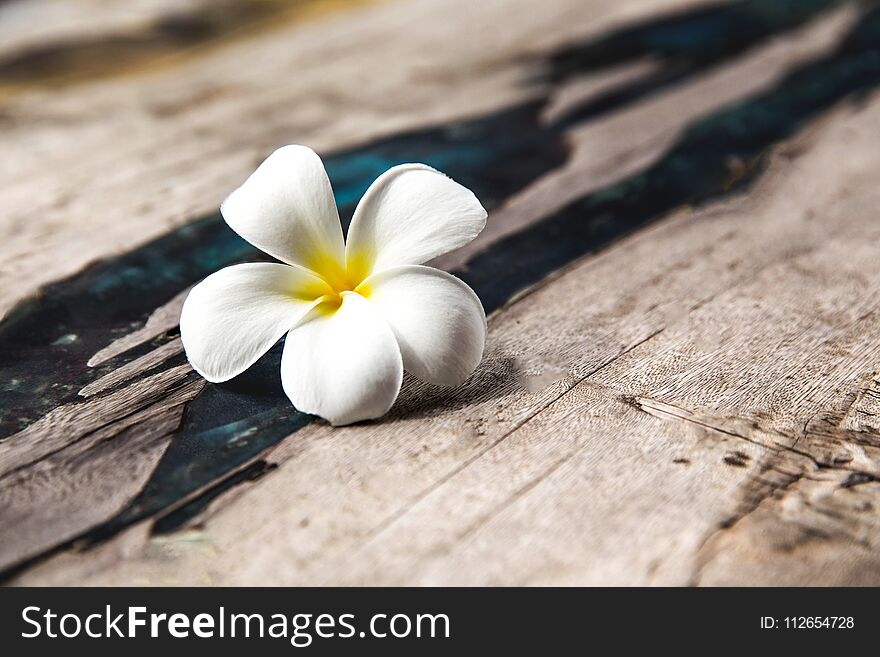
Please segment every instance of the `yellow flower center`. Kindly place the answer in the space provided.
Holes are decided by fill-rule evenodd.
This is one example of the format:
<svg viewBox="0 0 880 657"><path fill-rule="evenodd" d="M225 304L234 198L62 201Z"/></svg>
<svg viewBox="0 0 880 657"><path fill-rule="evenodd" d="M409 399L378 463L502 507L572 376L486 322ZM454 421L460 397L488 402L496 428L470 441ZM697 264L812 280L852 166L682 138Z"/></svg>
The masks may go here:
<svg viewBox="0 0 880 657"><path fill-rule="evenodd" d="M366 297L370 294L369 285L364 282L370 272L370 259L363 257L350 257L346 265L342 265L333 257L327 254L320 254L309 262L310 268L315 273L325 282L326 286L322 285L320 291L315 290L313 298L321 301L316 311L329 313L334 312L341 306L343 292L356 292L362 296Z"/></svg>

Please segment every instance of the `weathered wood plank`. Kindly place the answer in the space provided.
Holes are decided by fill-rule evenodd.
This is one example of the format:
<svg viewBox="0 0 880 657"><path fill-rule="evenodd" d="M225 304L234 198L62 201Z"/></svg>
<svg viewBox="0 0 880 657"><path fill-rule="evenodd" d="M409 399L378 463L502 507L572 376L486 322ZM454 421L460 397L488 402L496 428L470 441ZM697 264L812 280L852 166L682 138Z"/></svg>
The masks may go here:
<svg viewBox="0 0 880 657"><path fill-rule="evenodd" d="M590 108L601 104L601 98L661 76L662 68L654 59L644 59L615 71L609 79L603 75L577 77L551 94L542 114L549 125L571 122L566 137L572 151L566 163L516 195L494 213L487 228L474 242L439 260L438 265L452 269L459 267L496 241L523 229L589 194L614 185L651 167L673 146L692 122L733 102L770 89L791 69L832 52L852 25L855 18L854 7L845 5L835 13L755 47L742 56L694 71L687 83L654 90L642 100L622 107L618 111L602 112L592 120L572 123L572 116L589 115Z"/></svg>
<svg viewBox="0 0 880 657"><path fill-rule="evenodd" d="M187 287L213 269L253 254L211 216L65 280L15 310L0 328L0 361L6 377L0 446L1 563L13 583L713 583L809 581L804 563L822 564L824 582L872 582L877 525L865 516L879 472L875 421L877 267L869 246L875 239L878 97L878 12L858 11L853 3L809 2L782 16L756 1L695 7L667 17L653 14L683 3L576 3L558 0L537 18L512 2L468 4L473 33L510 15L510 29L466 44L451 71L448 48L402 59L401 51L446 40L459 25L435 19L449 7L433 1L372 8L313 26L288 26L181 62L172 70L11 96L5 103L21 168L9 167L10 229L8 274L26 260L5 300L11 303L97 254L115 254L209 210L262 153L294 133L341 149L327 161L344 216L377 167L416 157L434 163L475 189L493 212L482 239L439 263L459 271L492 309L488 358L469 383L456 390L435 389L408 378L395 410L381 422L335 430L293 411L278 390L276 353L246 376L225 386L205 386L182 363L175 323ZM268 84L278 67L325 57L334 62L282 84ZM386 67L390 75L355 94L356 62ZM25 138L57 148L60 166L43 173ZM712 47L657 37L693 33L710 18ZM26 122L50 97L64 121ZM36 231L49 237L45 256L57 269L30 260ZM201 97L218 69L228 68L231 88ZM26 192L41 183L50 207L24 208ZM84 190L75 202L50 201L58 184ZM160 206L138 204L162 187L181 195ZM67 223L89 205L95 210L76 239ZM133 90L172 104L159 111L130 100ZM382 37L412 21L416 28L403 40ZM117 211L128 217L116 234L107 231ZM81 164L73 143L93 144ZM87 178L125 157L109 176ZM354 53L373 38L368 59ZM401 127L439 125L397 135ZM346 50L333 40L351 36Z"/></svg>
<svg viewBox="0 0 880 657"><path fill-rule="evenodd" d="M186 402L194 398L206 383L194 375L188 365L179 365L169 371L149 376L103 398L87 403L60 407L32 426L0 443L0 525L5 528L0 547L0 563L7 565L21 563L76 537L110 519L135 498L151 475L180 423Z"/></svg>
<svg viewBox="0 0 880 657"><path fill-rule="evenodd" d="M113 542L84 556L64 555L30 571L20 581L232 583L684 583L742 582L739 559L783 561L786 544L778 536L757 544L746 528L771 502L790 513L803 488L814 484L835 498L864 545L838 538L848 558L834 567L835 550L811 533L809 507L790 525L776 522L782 534L800 522L817 547L827 583L872 582L871 519L857 514L879 465L876 433L847 431L832 436L837 449L826 458L827 436L813 446L811 424L826 415L846 415L840 404L856 398L877 358L875 296L880 268L870 246L877 234L877 188L871 182L876 160L880 97L861 107L844 107L777 152L767 174L750 193L697 210L684 210L578 266L492 317L490 362L466 387L437 405L426 388L411 384L401 405L385 423L340 429L312 424L272 452L273 474L220 499L191 531L149 540L136 552L128 542L124 559ZM772 576L779 581L805 581L802 565ZM843 486L856 473L869 478L866 484ZM824 484L810 480L821 469Z"/></svg>
<svg viewBox="0 0 880 657"><path fill-rule="evenodd" d="M232 39L247 37L287 24L325 15L355 3L344 0L190 0L132 0L122 3L112 0L6 0L0 7L0 97L24 90L63 86L122 74L126 75L175 65L176 60L228 43Z"/></svg>
<svg viewBox="0 0 880 657"><path fill-rule="evenodd" d="M529 11L531 2L500 0L477 2L407 2L405 10L395 2L327 18L317 26L292 22L261 34L259 39L244 40L176 61L174 66L91 84L13 95L2 101L4 157L0 164L4 220L0 227L5 256L0 264L0 315L44 284L71 274L97 258L125 251L198 217L214 213L222 199L273 149L284 143L307 143L323 153L409 129L446 122L506 107L536 92L525 85L529 55L554 48L577 36L597 34L643 10L684 6L684 1L638 0L622 6L610 0L596 0L584 11L582 2L560 0L545 3L539 13ZM505 20L506 15L529 15L529 20ZM464 22L446 20L450 15L467 16Z"/></svg>

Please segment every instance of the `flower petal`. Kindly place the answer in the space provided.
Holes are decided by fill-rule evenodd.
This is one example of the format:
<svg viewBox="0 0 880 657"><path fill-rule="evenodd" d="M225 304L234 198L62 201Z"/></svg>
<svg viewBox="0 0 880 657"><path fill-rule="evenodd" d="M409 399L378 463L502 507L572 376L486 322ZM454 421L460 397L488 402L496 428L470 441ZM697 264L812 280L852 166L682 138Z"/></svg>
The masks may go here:
<svg viewBox="0 0 880 657"><path fill-rule="evenodd" d="M343 292L341 305L321 304L287 335L282 359L281 374L284 391L298 410L323 417L336 426L378 417L386 413L394 403L401 385L403 370L400 353L392 331L374 307L356 292Z"/></svg>
<svg viewBox="0 0 880 657"><path fill-rule="evenodd" d="M248 368L273 346L314 305L317 298L330 291L326 283L303 269L275 263L246 263L225 268L211 275L193 288L185 301L180 318L181 338L188 358L194 369L211 382L221 382L233 378Z"/></svg>
<svg viewBox="0 0 880 657"><path fill-rule="evenodd" d="M346 258L349 271L365 276L389 267L406 264L420 264L463 245L474 239L485 226L487 213L473 193L443 174L423 164L404 164L389 169L372 184L356 208L349 231L346 249Z"/></svg>
<svg viewBox="0 0 880 657"><path fill-rule="evenodd" d="M403 358L404 368L422 380L441 385L458 385L470 376L482 358L486 334L486 318L481 302L473 290L459 279L447 273L430 267L407 265L384 270L370 277L358 288L379 310L394 332Z"/></svg>
<svg viewBox="0 0 880 657"><path fill-rule="evenodd" d="M344 263L344 240L333 193L324 167L318 155L305 146L291 145L280 148L272 153L240 187L231 193L221 206L221 213L230 227L250 243L272 256L290 264L296 264L320 273L341 271Z"/></svg>

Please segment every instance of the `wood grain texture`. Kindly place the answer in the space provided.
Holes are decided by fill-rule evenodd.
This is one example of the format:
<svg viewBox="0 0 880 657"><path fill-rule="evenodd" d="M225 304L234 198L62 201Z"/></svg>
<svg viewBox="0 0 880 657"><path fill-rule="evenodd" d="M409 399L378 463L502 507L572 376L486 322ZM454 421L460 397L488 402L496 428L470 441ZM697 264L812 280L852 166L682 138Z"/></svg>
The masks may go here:
<svg viewBox="0 0 880 657"><path fill-rule="evenodd" d="M8 584L527 584L725 585L732 584L878 584L880 465L880 313L879 205L880 9L852 3L804 3L783 18L763 3L580 3L557 0L537 16L516 3L468 3L468 26L435 19L441 3L419 2L361 8L317 23L277 28L138 79L122 77L50 91L77 123L52 129L60 160L72 156L62 140L109 138L126 123L133 139L94 151L70 178L88 175L124 150L136 156L117 175L87 188L86 197L103 199L88 222L89 248L46 267L31 262L5 291L7 307L101 254L108 262L57 284L9 314L7 334L26 347L16 371L32 372L43 353L19 335L41 317L59 324L45 337L64 361L63 391L51 388L31 419L2 418L16 430L0 441L1 561ZM205 385L184 363L174 326L187 288L207 264L144 283L186 253L187 240L208 244L191 258L211 263L249 256L222 241L211 217L138 248L145 240L207 213L270 143L293 131L337 151L329 166L341 207L349 208L363 159L443 154L454 175L471 183L491 207L489 227L474 244L439 260L475 287L491 312L486 359L467 383L453 390L431 387L408 376L396 406L383 420L339 429L292 413L276 395L271 353L258 373L228 386ZM127 98L133 86L178 95L216 83L210 72L229 65L228 83L246 85L208 100L196 113L138 114ZM454 55L441 46L403 59L414 43L440 43L454 30L478 30L503 18L505 29L465 43ZM327 61L326 67L270 89L266 81L295 54ZM74 201L27 228L71 241ZM385 66L390 75L374 85L353 86L362 69L351 64L357 44L370 41L369 66ZM89 305L79 325L58 309L97 296L121 304L117 313ZM221 124L258 114L265 120L215 139L216 155L202 150ZM18 213L28 185L27 161L5 190ZM172 180L178 202L140 208L147 194ZM13 262L33 251L33 234L3 244ZM41 96L22 92L8 107L29 115ZM81 102L120 110L100 127ZM706 23L725 26L699 49L692 45ZM118 239L106 231L117 210L127 216ZM319 100L283 113L292 98L314 93ZM352 52L327 45L340 35L351 36ZM300 36L292 51L282 45L287 28ZM243 73L259 57L268 71ZM27 400L29 382L8 388ZM407 37L383 38L406 22ZM687 35L682 43L658 39L673 32ZM395 94L407 94L406 107L392 107ZM129 300L129 288L139 289L146 301ZM333 116L317 118L332 101Z"/></svg>
<svg viewBox="0 0 880 657"><path fill-rule="evenodd" d="M530 94L522 83L528 72L523 58L539 48L548 49L578 35L600 32L644 7L667 8L685 3L639 0L621 8L609 0L591 3L590 11L578 11L578 2L552 2L528 21L512 21L501 30L494 28L506 13L527 11L529 3L494 0L478 3L410 2L404 12L394 2L355 16L331 17L312 30L295 23L205 54L183 59L174 67L57 90L26 92L8 97L2 105L5 156L2 161L4 222L0 228L5 254L0 266L0 315L43 284L75 272L94 259L131 248L199 216L214 212L222 200L278 143L306 143L323 153L417 126L439 123L501 107ZM92 17L100 23L105 14L97 7ZM461 21L442 20L451 14L462 16Z"/></svg>
<svg viewBox="0 0 880 657"><path fill-rule="evenodd" d="M833 156L871 139L880 111L880 98L859 111L843 110L820 128L782 150L755 194L696 211L684 211L576 268L493 317L489 361L462 394L470 401L464 410L451 399L426 414L418 409L428 392L412 382L402 403L386 423L338 430L318 425L302 430L268 457L279 466L269 477L226 498L201 519L204 528L146 543L144 557L105 563L87 582L374 583L745 583L740 563L718 545L733 540L769 502L797 515L775 529L796 542L808 536L823 545L823 583L875 583L864 561L874 561L871 546L840 539L851 560L833 561L836 552L813 534L828 520L799 500L801 479L841 498L853 531L871 533L873 514L857 510L880 467L877 434L824 425L823 414L852 416L847 407L872 395L863 378L877 361L877 341L852 349L853 338L876 331L876 298L867 293L880 275L873 252L875 189L840 199L840 183L871 179L863 161L850 160L808 193L793 194ZM762 563L780 559L788 544L780 537L765 537L758 553L739 557ZM34 581L53 581L57 573L81 575L92 554L74 569L67 554ZM797 568L774 576L780 581L805 581L805 556L789 558ZM717 258L694 258L707 250L724 252ZM714 573L722 558L733 559L721 573ZM816 276L826 277L828 286L814 286ZM604 290L610 283L618 293L612 299Z"/></svg>

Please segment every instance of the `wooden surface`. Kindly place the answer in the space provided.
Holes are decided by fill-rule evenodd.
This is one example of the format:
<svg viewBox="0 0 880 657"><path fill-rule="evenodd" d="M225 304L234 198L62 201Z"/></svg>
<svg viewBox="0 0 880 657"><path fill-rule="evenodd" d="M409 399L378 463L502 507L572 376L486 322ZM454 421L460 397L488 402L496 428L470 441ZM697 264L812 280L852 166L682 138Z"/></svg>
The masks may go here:
<svg viewBox="0 0 880 657"><path fill-rule="evenodd" d="M623 584L627 585L880 584L880 36L880 10L871 2L609 0L485 1L134 3L9 1L1 5L0 126L3 136L0 242L0 568L6 584ZM205 384L185 363L175 325L187 288L222 265L260 257L227 229L216 214L219 203L274 146L306 142L324 154L344 219L375 174L400 161L426 161L473 188L490 211L489 226L473 244L436 262L473 285L490 314L486 359L460 389L434 388L407 377L396 407L382 420L339 429L294 411L280 390L277 347L251 371L226 385Z"/></svg>

